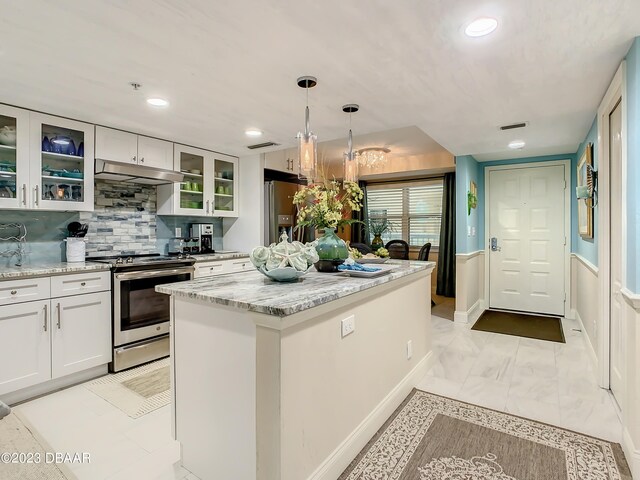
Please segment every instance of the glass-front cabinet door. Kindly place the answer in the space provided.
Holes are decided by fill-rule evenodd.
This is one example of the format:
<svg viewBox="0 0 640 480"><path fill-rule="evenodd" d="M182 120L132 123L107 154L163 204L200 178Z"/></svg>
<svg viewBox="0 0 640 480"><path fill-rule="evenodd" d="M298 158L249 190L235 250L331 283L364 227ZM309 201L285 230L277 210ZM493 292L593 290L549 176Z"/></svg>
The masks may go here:
<svg viewBox="0 0 640 480"><path fill-rule="evenodd" d="M213 209L212 198L213 181L209 179L208 171L213 169L213 160L211 152L183 145L174 144L174 162L173 169L181 172L184 176L183 182L179 183L158 186L157 192L158 196L158 213L172 215L206 216L211 214Z"/></svg>
<svg viewBox="0 0 640 480"><path fill-rule="evenodd" d="M0 105L0 208L29 208L28 192L29 176L29 112L17 108Z"/></svg>
<svg viewBox="0 0 640 480"><path fill-rule="evenodd" d="M94 126L89 124L52 116L31 112L30 116L31 132L31 171L30 175L32 207L47 210L93 211L94 195Z"/></svg>
<svg viewBox="0 0 640 480"><path fill-rule="evenodd" d="M221 217L238 217L237 195L238 189L238 158L219 154L215 154L214 167L214 215Z"/></svg>

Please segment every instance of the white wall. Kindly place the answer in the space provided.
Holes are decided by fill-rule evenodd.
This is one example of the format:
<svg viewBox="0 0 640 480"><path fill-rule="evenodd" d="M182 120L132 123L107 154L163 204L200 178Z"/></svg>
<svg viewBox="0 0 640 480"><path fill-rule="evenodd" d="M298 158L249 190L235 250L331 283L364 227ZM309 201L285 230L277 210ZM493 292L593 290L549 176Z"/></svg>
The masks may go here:
<svg viewBox="0 0 640 480"><path fill-rule="evenodd" d="M223 222L223 249L228 250L234 250L249 252L255 247L263 244L264 220L264 159L262 153L240 157L239 162L239 186L240 190L239 203L239 215L237 219L226 218Z"/></svg>
<svg viewBox="0 0 640 480"><path fill-rule="evenodd" d="M456 301L454 317L455 321L461 323L473 323L485 309L484 301L485 259L484 251L479 251L462 254L456 254Z"/></svg>

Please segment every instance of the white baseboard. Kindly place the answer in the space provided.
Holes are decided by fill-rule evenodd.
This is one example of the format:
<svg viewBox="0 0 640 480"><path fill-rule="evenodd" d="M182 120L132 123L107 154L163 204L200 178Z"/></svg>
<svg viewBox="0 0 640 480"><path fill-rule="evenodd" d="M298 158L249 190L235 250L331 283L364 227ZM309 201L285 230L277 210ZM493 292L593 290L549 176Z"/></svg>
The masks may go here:
<svg viewBox="0 0 640 480"><path fill-rule="evenodd" d="M375 408L356 428L320 465L306 480L335 480L343 472L369 441L378 430L407 396L415 386L428 372L435 360L433 353L431 350Z"/></svg>
<svg viewBox="0 0 640 480"><path fill-rule="evenodd" d="M479 298L469 310L465 311L454 311L454 322L463 324L474 323L486 309L484 305L484 301Z"/></svg>
<svg viewBox="0 0 640 480"><path fill-rule="evenodd" d="M640 450L635 445L627 429L624 427L623 434L622 447L633 478L640 478Z"/></svg>
<svg viewBox="0 0 640 480"><path fill-rule="evenodd" d="M572 311L574 318L578 323L581 330L582 335L584 343L593 368L593 372L599 372L598 359L595 350L588 335L583 322L578 311L574 309Z"/></svg>
<svg viewBox="0 0 640 480"><path fill-rule="evenodd" d="M2 395L2 400L9 405L12 406L18 403L33 399L40 396L93 379L108 374L108 364L95 367L60 378L47 381L46 382Z"/></svg>

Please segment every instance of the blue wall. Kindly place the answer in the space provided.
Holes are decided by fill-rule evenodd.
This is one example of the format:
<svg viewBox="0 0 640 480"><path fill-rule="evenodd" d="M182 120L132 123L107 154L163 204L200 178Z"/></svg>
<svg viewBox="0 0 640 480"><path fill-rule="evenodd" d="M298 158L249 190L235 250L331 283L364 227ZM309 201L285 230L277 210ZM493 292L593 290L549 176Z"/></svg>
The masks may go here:
<svg viewBox="0 0 640 480"><path fill-rule="evenodd" d="M479 213L483 205L480 201L481 193L485 185L480 182L480 167L477 161L471 156L459 156L455 158L456 166L456 253L471 253L481 249L479 245ZM477 184L478 192L478 204L477 208L471 210L471 215L467 214L467 194L472 180ZM475 235L468 237L468 227L475 227Z"/></svg>
<svg viewBox="0 0 640 480"><path fill-rule="evenodd" d="M595 117L586 139L581 143L572 162L572 199L571 203L572 227L572 239L571 248L572 252L578 254L596 266L598 266L598 225L599 207L594 208L593 229L593 239L583 239L578 232L577 205L577 201L575 197L575 188L577 184L577 164L589 143L593 143L593 164L595 169L598 170L598 134L597 117Z"/></svg>
<svg viewBox="0 0 640 480"><path fill-rule="evenodd" d="M640 268L638 264L640 260L640 133L640 36L636 38L626 57L627 107L627 216L627 288L636 293L640 292Z"/></svg>

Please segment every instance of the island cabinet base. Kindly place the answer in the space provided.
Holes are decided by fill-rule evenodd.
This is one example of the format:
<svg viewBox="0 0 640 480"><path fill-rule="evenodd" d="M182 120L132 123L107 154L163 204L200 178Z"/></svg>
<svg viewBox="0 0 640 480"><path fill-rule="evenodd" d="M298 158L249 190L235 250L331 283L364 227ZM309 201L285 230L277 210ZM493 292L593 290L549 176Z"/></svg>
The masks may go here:
<svg viewBox="0 0 640 480"><path fill-rule="evenodd" d="M176 437L182 443L182 464L203 480L225 479L244 480L335 480L429 369L431 357L430 271L425 270L286 317L276 317L178 296L173 298L173 318L174 412ZM343 337L343 320L354 323L355 330Z"/></svg>

